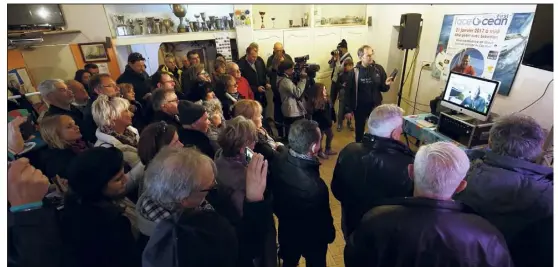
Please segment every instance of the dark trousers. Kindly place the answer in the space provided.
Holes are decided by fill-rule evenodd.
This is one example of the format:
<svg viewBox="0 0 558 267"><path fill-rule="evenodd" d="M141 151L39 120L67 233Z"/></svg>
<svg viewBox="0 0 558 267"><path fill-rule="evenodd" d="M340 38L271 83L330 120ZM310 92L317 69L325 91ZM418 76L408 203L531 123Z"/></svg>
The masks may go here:
<svg viewBox="0 0 558 267"><path fill-rule="evenodd" d="M322 140L324 135L326 136L325 141L326 142L325 149L326 151L331 150L331 146L334 135L331 126L330 128L322 130Z"/></svg>
<svg viewBox="0 0 558 267"><path fill-rule="evenodd" d="M283 118L285 127L285 135L287 138L288 139L289 132L290 130L290 126L296 121L305 118L302 116L298 116L300 117L285 117Z"/></svg>
<svg viewBox="0 0 558 267"><path fill-rule="evenodd" d="M301 242L297 242L293 240L293 242L280 242L280 253L283 260L283 267L297 267L301 256L305 258L307 267L326 267L326 257L328 245L327 243L319 243Z"/></svg>
<svg viewBox="0 0 558 267"><path fill-rule="evenodd" d="M367 122L367 120L375 105L371 104L364 104L358 103L357 108L354 113L355 123L355 141L357 142L361 142L364 134L365 126Z"/></svg>

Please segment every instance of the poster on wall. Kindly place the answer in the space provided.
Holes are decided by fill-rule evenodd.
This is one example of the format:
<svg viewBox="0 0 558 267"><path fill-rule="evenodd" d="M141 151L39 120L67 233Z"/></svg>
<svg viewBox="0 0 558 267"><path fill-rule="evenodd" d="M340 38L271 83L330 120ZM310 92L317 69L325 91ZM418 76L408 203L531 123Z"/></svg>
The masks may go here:
<svg viewBox="0 0 558 267"><path fill-rule="evenodd" d="M232 61L232 55L231 44L230 39L227 33L216 33L215 36L216 49L217 53L222 54L225 58L228 61Z"/></svg>
<svg viewBox="0 0 558 267"><path fill-rule="evenodd" d="M7 84L9 89L14 89L18 92L22 94L37 92L36 88L33 85L26 69L27 68L18 68L16 69L8 70ZM42 111L45 107L39 95L28 96L29 100L34 106L37 111ZM12 94L8 89L8 95L14 95Z"/></svg>
<svg viewBox="0 0 558 267"><path fill-rule="evenodd" d="M494 14L449 15L444 16L436 54L432 76L446 81L450 71L458 72L471 75L499 81L501 82L498 93L502 95L509 95L510 91L526 46L534 17L534 13L500 13Z"/></svg>

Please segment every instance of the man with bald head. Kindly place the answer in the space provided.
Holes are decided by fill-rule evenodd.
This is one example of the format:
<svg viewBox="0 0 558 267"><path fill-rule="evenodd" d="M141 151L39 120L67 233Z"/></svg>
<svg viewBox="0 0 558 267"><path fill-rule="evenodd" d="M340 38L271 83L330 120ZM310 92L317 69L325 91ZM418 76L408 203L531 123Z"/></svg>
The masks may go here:
<svg viewBox="0 0 558 267"><path fill-rule="evenodd" d="M89 96L83 84L75 80L69 80L65 82L67 86L73 93L74 95L74 102L71 104L83 112L83 110L87 104L88 100L89 100Z"/></svg>
<svg viewBox="0 0 558 267"><path fill-rule="evenodd" d="M254 95L251 89L249 82L243 77L242 78L241 72L239 67L236 63L232 62L228 62L226 66L226 69L227 73L235 78L237 85L237 89L238 93L244 97L244 99L249 99L254 100Z"/></svg>

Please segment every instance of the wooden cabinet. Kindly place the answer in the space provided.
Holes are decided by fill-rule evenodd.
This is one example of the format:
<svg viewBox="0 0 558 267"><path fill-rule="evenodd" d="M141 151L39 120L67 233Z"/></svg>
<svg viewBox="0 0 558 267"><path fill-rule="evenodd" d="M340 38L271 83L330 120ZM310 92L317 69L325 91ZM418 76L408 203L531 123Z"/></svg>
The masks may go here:
<svg viewBox="0 0 558 267"><path fill-rule="evenodd" d="M341 28L341 39L346 39L348 46L348 50L351 54L355 62L358 61L358 56L357 52L359 48L363 45L367 44L367 38L368 28L360 26L358 27L351 27Z"/></svg>
<svg viewBox="0 0 558 267"><path fill-rule="evenodd" d="M273 51L273 45L277 42L284 43L283 36L283 30L259 30L253 32L253 42L256 42L259 46L259 56L263 58L267 62L268 57L272 55ZM246 51L239 51L239 54L244 55Z"/></svg>
<svg viewBox="0 0 558 267"><path fill-rule="evenodd" d="M296 30L284 30L283 34L284 44L284 48L287 54L289 54L293 58L308 55L310 55L314 47L313 34L313 29L298 29Z"/></svg>

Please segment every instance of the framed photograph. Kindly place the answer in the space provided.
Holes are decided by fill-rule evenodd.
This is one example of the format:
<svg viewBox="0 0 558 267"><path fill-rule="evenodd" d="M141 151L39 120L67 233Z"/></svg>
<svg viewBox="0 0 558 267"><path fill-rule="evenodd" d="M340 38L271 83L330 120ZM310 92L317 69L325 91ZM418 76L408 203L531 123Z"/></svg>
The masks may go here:
<svg viewBox="0 0 558 267"><path fill-rule="evenodd" d="M79 46L81 53L82 57L85 63L103 62L107 62L110 61L109 59L107 50L105 46L105 43L101 42L97 42L95 43L82 43L77 45Z"/></svg>

